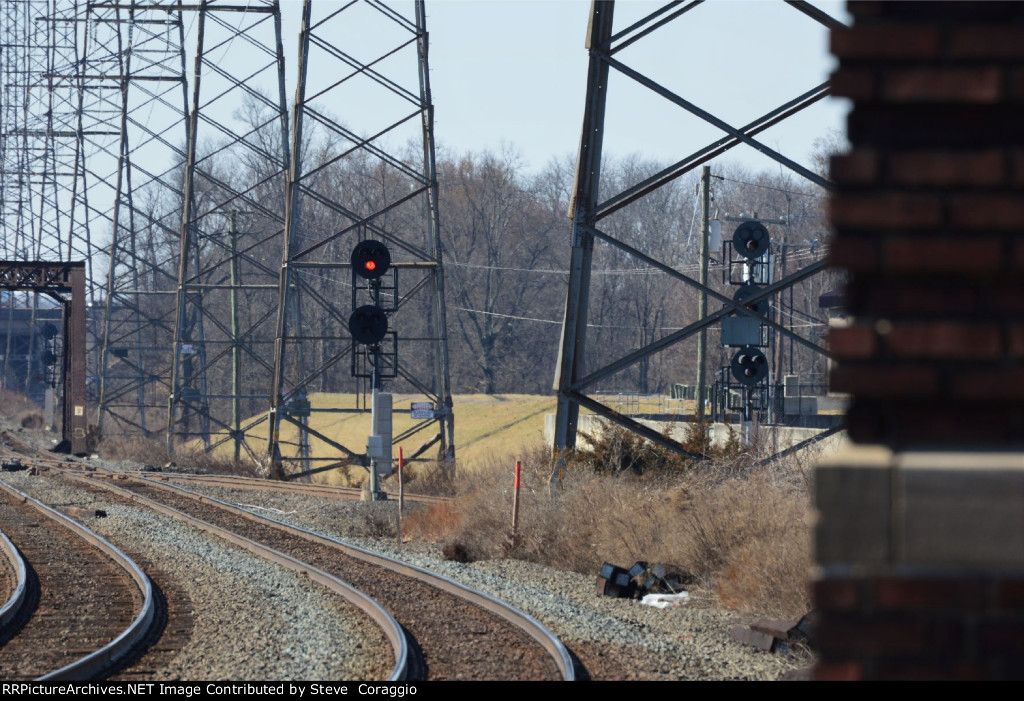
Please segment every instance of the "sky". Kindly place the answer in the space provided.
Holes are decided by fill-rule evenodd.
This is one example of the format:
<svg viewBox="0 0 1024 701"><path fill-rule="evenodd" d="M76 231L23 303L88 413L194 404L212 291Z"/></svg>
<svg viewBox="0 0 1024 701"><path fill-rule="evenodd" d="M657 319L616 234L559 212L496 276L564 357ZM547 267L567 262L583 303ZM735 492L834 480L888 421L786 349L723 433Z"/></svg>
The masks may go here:
<svg viewBox="0 0 1024 701"><path fill-rule="evenodd" d="M590 9L590 0L426 0L431 80L435 109L435 138L440 148L450 153L511 150L529 171L540 170L553 158L574 160L580 137L588 62L585 42ZM617 54L616 58L734 126L742 126L826 80L835 65L828 51L828 30L780 0L709 0ZM617 157L636 154L661 161L678 160L724 135L722 131L687 113L624 76L613 72L610 82L604 154ZM847 104L829 97L757 137L802 164L809 163L815 139L843 129ZM354 56L370 62L394 45L385 21L360 26L357 6L342 13L353 18L331 28L331 40ZM281 0L286 59L289 65L289 100L294 93L294 70L301 0ZM330 111L359 131L378 129L382 119L362 125L355 105L371 104L358 92L331 104ZM615 11L615 29L621 29L665 4L646 0L618 0ZM755 171L779 165L743 145L727 153L728 159ZM834 0L814 0L814 4L838 19L849 22L844 3ZM339 0L315 0L313 12L329 13ZM333 60L325 58L318 65L319 78L328 82ZM387 3L412 17L412 2L399 0ZM392 57L396 76L409 67L407 57ZM386 73L389 61L378 64Z"/></svg>
<svg viewBox="0 0 1024 701"><path fill-rule="evenodd" d="M585 41L591 2L585 0L427 0L431 79L436 113L435 136L440 145L459 152L512 148L529 170L541 169L551 158L576 157L586 89L587 55ZM827 79L835 64L828 52L828 30L779 0L710 0L619 53L617 58L734 126L741 126ZM610 83L604 153L615 157L636 154L664 161L681 158L724 134L629 79L613 73ZM847 104L843 100L828 98L757 137L800 163L808 164L815 140L833 130L843 131ZM615 9L616 30L662 6L662 2L620 0ZM743 145L730 151L727 158L753 170L779 167L772 160ZM843 2L814 3L837 19L848 21Z"/></svg>

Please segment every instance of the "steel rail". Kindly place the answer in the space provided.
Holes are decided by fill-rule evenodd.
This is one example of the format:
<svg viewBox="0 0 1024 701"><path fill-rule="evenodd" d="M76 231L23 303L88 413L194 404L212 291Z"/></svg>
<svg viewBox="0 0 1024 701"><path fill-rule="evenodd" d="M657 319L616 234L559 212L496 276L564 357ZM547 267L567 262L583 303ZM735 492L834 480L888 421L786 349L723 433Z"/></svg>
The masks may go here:
<svg viewBox="0 0 1024 701"><path fill-rule="evenodd" d="M50 457L34 456L29 459L36 462L53 466L59 469L66 466L72 469L86 470L95 469L111 474L126 474L143 478L148 477L161 480L181 480L219 485L231 488L248 489L345 499L360 499L362 495L362 488L322 484L304 484L232 475L180 473L176 472L156 472L140 470L130 470L120 473L100 468L63 456L55 456L49 453ZM418 494L405 492L406 500L430 504L452 501L452 497ZM15 457L26 457L25 453L9 448L0 447L0 455L8 454ZM48 454L46 450L32 449L35 453Z"/></svg>
<svg viewBox="0 0 1024 701"><path fill-rule="evenodd" d="M348 543L258 514L226 502L148 477L128 477L141 482L168 491L187 496L200 502L217 505L227 511L259 523L267 523L291 533L308 541L336 548L353 558L378 566L417 580L465 600L499 616L525 632L542 646L553 659L565 681L575 681L574 668L570 654L561 641L541 623L525 612L490 595L437 573L401 560L370 551Z"/></svg>
<svg viewBox="0 0 1024 701"><path fill-rule="evenodd" d="M125 570L140 588L143 598L141 609L130 625L110 642L97 650L82 657L77 660L38 678L41 681L78 681L92 678L132 651L149 632L155 617L155 600L150 580L137 564L111 543L60 512L0 480L0 488L14 499L33 506L45 516L64 527L102 552Z"/></svg>
<svg viewBox="0 0 1024 701"><path fill-rule="evenodd" d="M0 531L0 547L16 574L16 585L11 595L0 609L0 629L7 625L18 613L25 599L27 591L27 571L24 560L21 554L10 540L4 533Z"/></svg>
<svg viewBox="0 0 1024 701"><path fill-rule="evenodd" d="M143 496L96 478L97 473L92 473L87 477L63 471L65 476L74 481L94 487L100 487L131 501L141 503L163 515L179 520L210 534L217 536L254 554L307 577L346 599L350 603L365 613L379 626L391 645L395 658L395 663L387 681L400 681L404 679L408 670L409 654L406 636L394 617L376 601L363 592L331 574L286 554L182 512ZM144 479L140 481L168 488L162 483ZM113 476L118 473L105 473Z"/></svg>

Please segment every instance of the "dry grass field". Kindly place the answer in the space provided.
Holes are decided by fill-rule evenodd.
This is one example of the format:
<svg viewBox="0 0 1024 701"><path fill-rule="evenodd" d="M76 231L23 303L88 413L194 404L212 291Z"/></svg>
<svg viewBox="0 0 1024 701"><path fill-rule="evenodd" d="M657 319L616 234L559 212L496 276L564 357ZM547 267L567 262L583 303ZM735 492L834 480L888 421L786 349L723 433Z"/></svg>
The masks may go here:
<svg viewBox="0 0 1024 701"><path fill-rule="evenodd" d="M494 460L515 460L522 447L543 443L544 415L555 411L555 397L540 395L491 395L475 394L454 396L455 438L459 470L470 470ZM315 413L309 418L311 428L358 452L364 451L370 428L370 417L368 413ZM420 395L393 395L393 431L396 436L417 423L410 416L410 403L424 400ZM309 400L318 409L354 409L356 404L356 395L312 394ZM266 422L261 422L247 434L247 441L255 453L262 454L266 448ZM397 458L399 445L408 456L434 434L427 429L394 446L394 453ZM288 443L296 440L297 428L285 424L281 429L281 440ZM345 481L340 473L324 475L320 480L335 483ZM311 449L314 455L325 446L321 441L311 438ZM361 470L352 470L350 477L356 483L361 482ZM229 456L231 448L228 443L219 450L221 457ZM434 449L429 449L429 457L434 457Z"/></svg>

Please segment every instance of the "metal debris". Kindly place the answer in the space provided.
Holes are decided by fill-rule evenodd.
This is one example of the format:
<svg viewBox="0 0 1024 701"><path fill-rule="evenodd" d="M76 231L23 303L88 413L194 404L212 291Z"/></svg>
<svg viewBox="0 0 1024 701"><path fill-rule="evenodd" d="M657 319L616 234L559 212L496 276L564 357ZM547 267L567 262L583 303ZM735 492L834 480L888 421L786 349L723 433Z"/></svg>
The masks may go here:
<svg viewBox="0 0 1024 701"><path fill-rule="evenodd" d="M597 582L597 595L615 598L641 598L648 594L675 594L681 592L690 580L688 576L661 564L650 564L644 561L638 561L628 570L609 563L603 563Z"/></svg>
<svg viewBox="0 0 1024 701"><path fill-rule="evenodd" d="M629 571L631 577L635 583L641 596L646 593L671 594L681 592L692 578L665 565L656 563L650 564L643 561L637 561Z"/></svg>
<svg viewBox="0 0 1024 701"><path fill-rule="evenodd" d="M0 461L0 471L9 471L9 472L26 470L29 467L16 458L11 458Z"/></svg>
<svg viewBox="0 0 1024 701"><path fill-rule="evenodd" d="M766 651L772 651L775 646L776 640L772 635L757 631L747 626L741 624L733 625L730 631L731 637L738 642L744 644L753 646Z"/></svg>
<svg viewBox="0 0 1024 701"><path fill-rule="evenodd" d="M631 598L635 593L635 586L628 571L623 568L607 563L603 563L597 582L597 596L606 596L614 598Z"/></svg>
<svg viewBox="0 0 1024 701"><path fill-rule="evenodd" d="M800 618L776 620L760 619L747 626L740 624L734 625L731 629L731 637L738 642L754 646L766 651L777 652L787 652L794 643L804 640L809 636L810 628L810 613Z"/></svg>

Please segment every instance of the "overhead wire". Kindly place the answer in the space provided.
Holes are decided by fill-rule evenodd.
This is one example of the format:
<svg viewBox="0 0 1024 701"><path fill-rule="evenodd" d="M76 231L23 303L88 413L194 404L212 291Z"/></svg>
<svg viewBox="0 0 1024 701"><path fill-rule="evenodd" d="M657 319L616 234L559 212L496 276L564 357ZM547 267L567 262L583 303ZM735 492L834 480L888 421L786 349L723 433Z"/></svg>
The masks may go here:
<svg viewBox="0 0 1024 701"><path fill-rule="evenodd" d="M759 188L781 192L788 195L796 195L821 199L826 197L826 195L816 193L791 190L785 188L746 181L719 175L712 175L712 177L720 180L727 181Z"/></svg>
<svg viewBox="0 0 1024 701"><path fill-rule="evenodd" d="M555 324L562 325L562 321L523 316L505 314L465 308L461 307L450 307L456 311L460 311L516 320L531 321L541 323ZM600 328L633 330L648 329L652 327L629 325L592 324L588 323L588 328ZM672 332L678 331L686 327L668 326L658 326L653 328L656 330Z"/></svg>

